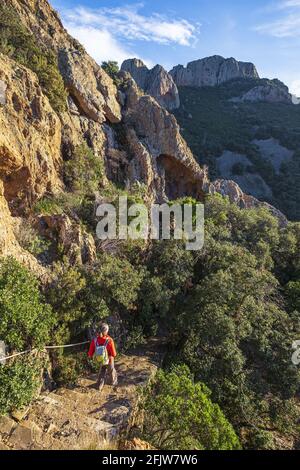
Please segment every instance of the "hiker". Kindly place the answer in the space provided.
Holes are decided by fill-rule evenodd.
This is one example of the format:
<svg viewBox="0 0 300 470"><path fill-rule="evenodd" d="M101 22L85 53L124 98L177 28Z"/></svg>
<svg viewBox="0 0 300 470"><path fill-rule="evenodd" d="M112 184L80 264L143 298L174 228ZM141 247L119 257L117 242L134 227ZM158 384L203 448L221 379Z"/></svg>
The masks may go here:
<svg viewBox="0 0 300 470"><path fill-rule="evenodd" d="M100 368L97 382L96 386L100 391L102 390L107 376L109 385L117 385L117 374L114 365L114 359L116 356L116 351L113 339L108 335L109 327L107 323L103 323L100 328L100 333L97 333L95 338L91 342L89 350L88 355L91 359L95 355L96 359L100 364Z"/></svg>

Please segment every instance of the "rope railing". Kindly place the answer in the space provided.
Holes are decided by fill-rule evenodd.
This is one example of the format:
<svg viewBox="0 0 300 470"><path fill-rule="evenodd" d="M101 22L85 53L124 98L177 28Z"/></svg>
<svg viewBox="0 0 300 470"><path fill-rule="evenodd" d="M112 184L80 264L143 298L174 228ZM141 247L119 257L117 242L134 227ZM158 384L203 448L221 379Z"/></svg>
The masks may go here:
<svg viewBox="0 0 300 470"><path fill-rule="evenodd" d="M9 356L1 355L0 356L0 365L5 363L6 361L19 356L27 354L31 354L38 350L35 348L36 349L31 349L16 353ZM49 350L63 348L68 348L86 344L90 343L90 341L86 341L84 342L76 343L61 345L55 345L45 346L43 349Z"/></svg>
<svg viewBox="0 0 300 470"><path fill-rule="evenodd" d="M7 356L1 355L0 358L0 364L1 362L1 361L5 361L21 355L32 353L35 350L29 350L25 351L13 354L14 355Z"/></svg>
<svg viewBox="0 0 300 470"><path fill-rule="evenodd" d="M82 345L90 343L90 341L86 341L84 342L71 344L63 345L46 346L45 349L51 349L64 348L68 348L70 347Z"/></svg>

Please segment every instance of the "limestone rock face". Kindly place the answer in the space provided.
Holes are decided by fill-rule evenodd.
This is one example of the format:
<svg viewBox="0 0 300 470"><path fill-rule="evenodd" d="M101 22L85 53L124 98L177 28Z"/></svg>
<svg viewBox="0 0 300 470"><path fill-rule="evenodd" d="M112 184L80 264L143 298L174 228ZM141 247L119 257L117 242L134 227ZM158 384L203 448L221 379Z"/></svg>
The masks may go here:
<svg viewBox="0 0 300 470"><path fill-rule="evenodd" d="M46 192L55 192L61 188L61 182L59 178L59 174L62 161L60 153L61 137L61 124L58 117L51 107L47 98L43 93L39 85L36 75L27 69L20 66L5 56L0 55L0 80L6 85L4 94L5 104L0 105L0 178L3 183L5 197L8 202L13 213L23 210Z"/></svg>
<svg viewBox="0 0 300 470"><path fill-rule="evenodd" d="M152 97L140 94L136 84L133 80L129 81L126 88L127 98L127 106L124 112L124 123L127 133L127 139L130 153L135 157L131 160L130 175L130 180L144 183L152 193L154 199L160 200L171 199L187 195L191 195L201 199L203 195L202 187L207 177L205 170L201 169L194 159L190 150L180 133L180 129L174 116L161 106Z"/></svg>
<svg viewBox="0 0 300 470"><path fill-rule="evenodd" d="M81 228L80 224L73 221L65 214L60 214L62 215L41 216L39 221L42 228L40 228L50 239L55 233L65 252L64 253L69 259L70 263L80 265L89 262L95 261L96 257L96 249L94 240L91 234L89 234Z"/></svg>
<svg viewBox="0 0 300 470"><path fill-rule="evenodd" d="M293 104L293 100L291 95L286 87L280 87L275 85L269 84L271 85L263 85L255 87L247 92L242 97L231 100L237 102L255 102L278 103Z"/></svg>
<svg viewBox="0 0 300 470"><path fill-rule="evenodd" d="M21 247L15 236L14 229L14 220L10 213L4 194L4 189L2 181L0 179L0 257L12 256L27 267L39 277L42 279L47 279L48 277L46 270L42 267L32 255Z"/></svg>
<svg viewBox="0 0 300 470"><path fill-rule="evenodd" d="M63 49L59 53L59 67L68 91L70 95L76 103L80 113L97 122L103 123L107 119L111 122L118 122L120 119L120 107L115 98L116 93L116 89L110 78L89 56L83 55L80 51Z"/></svg>
<svg viewBox="0 0 300 470"><path fill-rule="evenodd" d="M196 87L215 86L235 78L260 78L254 64L250 63L240 62L232 58L226 59L220 56L214 56L198 60L188 63L186 68L181 65L176 66L169 72L177 86L191 86Z"/></svg>
<svg viewBox="0 0 300 470"><path fill-rule="evenodd" d="M286 218L283 213L269 204L261 201L250 195L245 194L241 189L237 183L231 180L216 180L213 182L209 182L205 187L205 191L209 194L214 194L218 193L229 198L230 202L234 203L241 208L246 208L248 209L256 207L265 207L278 219L281 226L285 226L288 222Z"/></svg>
<svg viewBox="0 0 300 470"><path fill-rule="evenodd" d="M168 110L172 110L176 109L180 106L180 102L178 90L171 76L162 66L158 65L149 70L141 60L137 59L129 59L124 61L121 67L121 70L130 74L137 84L145 93L150 95L155 98L157 102Z"/></svg>
<svg viewBox="0 0 300 470"><path fill-rule="evenodd" d="M112 122L118 122L121 117L120 106L117 99L117 90L112 80L96 62L89 56L81 45L75 39L70 36L64 28L56 11L52 8L47 0L3 0L4 4L15 9L24 25L32 32L42 45L54 51L58 57L59 67L67 88L70 92L77 100L82 110L87 116L96 121L102 122L106 119Z"/></svg>

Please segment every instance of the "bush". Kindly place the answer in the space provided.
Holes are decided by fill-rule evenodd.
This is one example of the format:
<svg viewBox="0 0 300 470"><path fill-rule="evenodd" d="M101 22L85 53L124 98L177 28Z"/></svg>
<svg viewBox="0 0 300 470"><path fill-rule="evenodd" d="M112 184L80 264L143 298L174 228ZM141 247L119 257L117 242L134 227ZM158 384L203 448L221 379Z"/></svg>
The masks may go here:
<svg viewBox="0 0 300 470"><path fill-rule="evenodd" d="M119 68L118 63L117 61L105 61L103 62L102 62L101 66L105 71L113 80L116 86L119 86L120 82L120 80L118 77Z"/></svg>
<svg viewBox="0 0 300 470"><path fill-rule="evenodd" d="M66 183L72 191L78 192L82 195L87 195L92 193L98 189L104 175L104 169L103 162L100 158L95 156L92 150L88 147L86 143L83 143L75 149L74 153L71 159L65 162L64 167L64 178Z"/></svg>
<svg viewBox="0 0 300 470"><path fill-rule="evenodd" d="M24 249L28 251L36 257L37 257L49 249L50 245L50 241L45 239L46 238L41 237L28 220L22 219L20 223L15 231L15 235L19 243Z"/></svg>
<svg viewBox="0 0 300 470"><path fill-rule="evenodd" d="M41 372L42 362L36 357L19 358L9 362L6 366L0 366L0 415L8 413L16 409L19 409L29 404L38 392L38 389L41 384Z"/></svg>
<svg viewBox="0 0 300 470"><path fill-rule="evenodd" d="M231 425L226 419L219 406L213 403L210 398L211 393L205 385L199 382L195 384L187 366L176 366L170 372L158 371L154 383L147 387L144 396L145 420L143 438L159 449L176 450L236 450L240 449L239 441Z"/></svg>
<svg viewBox="0 0 300 470"><path fill-rule="evenodd" d="M65 211L62 205L60 200L56 197L45 196L37 201L34 205L33 209L36 214L41 215L50 215L61 214Z"/></svg>
<svg viewBox="0 0 300 470"><path fill-rule="evenodd" d="M83 293L86 286L86 282L85 278L76 267L71 266L65 258L62 262L54 264L53 269L53 280L47 291L47 300L57 314L57 323L53 333L53 339L56 344L61 344L67 342L72 338L81 333L86 321L87 311L84 303L82 299Z"/></svg>
<svg viewBox="0 0 300 470"><path fill-rule="evenodd" d="M143 278L143 273L142 269L137 269L128 261L119 257L105 254L99 260L87 273L88 280L87 301L94 305L95 309L100 306L100 298L104 300L105 304L112 310L116 310L123 313L132 310L136 310L139 289Z"/></svg>
<svg viewBox="0 0 300 470"><path fill-rule="evenodd" d="M11 349L22 350L29 347L41 347L46 344L50 337L50 332L55 323L55 316L50 306L45 303L39 291L38 282L29 271L12 258L0 259L0 336Z"/></svg>
<svg viewBox="0 0 300 470"><path fill-rule="evenodd" d="M59 386L67 385L71 385L75 384L78 378L83 375L84 371L86 373L90 371L95 372L99 370L99 366L95 368L93 361L88 358L86 351L82 352L72 353L60 353L55 356L53 360L54 368L53 374L53 378Z"/></svg>

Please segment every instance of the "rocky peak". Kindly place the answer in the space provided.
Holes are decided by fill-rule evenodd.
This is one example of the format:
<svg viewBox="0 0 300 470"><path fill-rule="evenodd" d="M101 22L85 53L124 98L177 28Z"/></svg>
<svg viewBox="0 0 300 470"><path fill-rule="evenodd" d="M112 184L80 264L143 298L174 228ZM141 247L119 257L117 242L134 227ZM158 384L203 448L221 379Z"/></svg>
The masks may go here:
<svg viewBox="0 0 300 470"><path fill-rule="evenodd" d="M178 89L169 73L161 66L157 65L150 70L147 67L141 60L135 58L124 61L121 67L121 70L130 74L137 84L145 93L150 95L156 99L158 103L166 108L166 109L171 110L177 109L180 105Z"/></svg>
<svg viewBox="0 0 300 470"><path fill-rule="evenodd" d="M198 60L188 63L186 68L181 65L176 66L169 72L177 86L192 86L196 87L215 86L235 78L259 78L258 73L253 63L240 62L232 58L226 59L218 55Z"/></svg>
<svg viewBox="0 0 300 470"><path fill-rule="evenodd" d="M144 64L142 60L135 58L131 59L128 59L123 62L121 66L121 71L128 72L132 77L138 85L140 88L144 90L146 85L146 80L149 73L149 71L148 67Z"/></svg>

